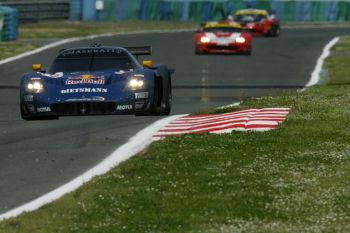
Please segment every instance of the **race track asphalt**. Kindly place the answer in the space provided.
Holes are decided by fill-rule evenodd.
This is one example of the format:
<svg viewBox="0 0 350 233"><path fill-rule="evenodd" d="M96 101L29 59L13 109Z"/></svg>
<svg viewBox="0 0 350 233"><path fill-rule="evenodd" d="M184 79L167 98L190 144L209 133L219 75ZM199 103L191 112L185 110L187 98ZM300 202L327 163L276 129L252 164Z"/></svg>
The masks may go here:
<svg viewBox="0 0 350 233"><path fill-rule="evenodd" d="M247 97L266 95L280 90L300 88L307 83L324 46L334 37L346 34L347 28L320 28L318 29L284 29L280 38L254 38L252 56L202 55L194 55L193 37L194 32L160 33L123 35L76 42L53 48L0 66L0 214L36 198L54 189L81 174L102 160L137 132L162 117L108 116L78 117L65 117L52 121L24 121L20 118L18 85L21 74L30 70L32 63L41 63L47 68L59 49L75 46L84 46L97 42L107 45L134 46L143 45L152 45L154 63L164 63L177 70L173 80L174 91L173 109L172 114L188 113L199 110L234 103Z"/></svg>

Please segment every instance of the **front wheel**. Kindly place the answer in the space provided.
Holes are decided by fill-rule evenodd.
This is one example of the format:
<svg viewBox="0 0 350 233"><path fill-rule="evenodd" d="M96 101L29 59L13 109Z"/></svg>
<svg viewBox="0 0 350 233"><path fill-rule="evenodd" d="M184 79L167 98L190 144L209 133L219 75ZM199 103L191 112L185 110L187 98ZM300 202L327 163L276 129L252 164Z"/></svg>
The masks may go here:
<svg viewBox="0 0 350 233"><path fill-rule="evenodd" d="M279 37L280 35L281 30L279 25L274 25L271 30L270 35L270 36L275 37Z"/></svg>
<svg viewBox="0 0 350 233"><path fill-rule="evenodd" d="M143 111L139 111L135 112L135 115L138 116L155 115L159 115L161 111L160 106L160 98L159 93L160 89L159 85L157 81L157 77L154 77L153 94L152 98L150 98L149 102L147 105L145 110Z"/></svg>
<svg viewBox="0 0 350 233"><path fill-rule="evenodd" d="M161 114L164 115L169 115L171 111L172 103L172 96L171 81L169 77L168 89L167 92L167 96L166 96L164 109Z"/></svg>

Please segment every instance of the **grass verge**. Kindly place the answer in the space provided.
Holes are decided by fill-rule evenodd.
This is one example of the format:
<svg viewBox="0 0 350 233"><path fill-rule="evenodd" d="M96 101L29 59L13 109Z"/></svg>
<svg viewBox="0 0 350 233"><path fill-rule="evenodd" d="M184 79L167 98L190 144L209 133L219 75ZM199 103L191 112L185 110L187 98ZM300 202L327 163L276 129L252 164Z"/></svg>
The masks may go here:
<svg viewBox="0 0 350 233"><path fill-rule="evenodd" d="M56 21L52 22L47 22L31 24L21 24L19 28L19 40L7 42L7 41L0 42L0 60L16 55L23 52L29 51L42 46L55 40L74 37L84 36L107 33L130 32L154 30L190 29L197 27L197 24L193 22L183 22L161 21L128 21L106 22L82 22L60 21Z"/></svg>
<svg viewBox="0 0 350 233"><path fill-rule="evenodd" d="M292 109L285 122L278 129L264 133L246 132L235 132L231 134L219 135L204 134L175 137L154 143L145 151L120 165L107 174L94 179L83 187L59 200L40 209L0 223L0 232L36 232L40 233L57 232L182 232L343 232L350 232L350 123L349 119L350 109L350 58L347 54L350 49L349 38L345 37L332 50L337 52L326 60L325 68L329 70L330 80L329 85L312 87L301 93L287 92L271 96L246 100L242 105L233 109L243 109L251 107L291 107Z"/></svg>

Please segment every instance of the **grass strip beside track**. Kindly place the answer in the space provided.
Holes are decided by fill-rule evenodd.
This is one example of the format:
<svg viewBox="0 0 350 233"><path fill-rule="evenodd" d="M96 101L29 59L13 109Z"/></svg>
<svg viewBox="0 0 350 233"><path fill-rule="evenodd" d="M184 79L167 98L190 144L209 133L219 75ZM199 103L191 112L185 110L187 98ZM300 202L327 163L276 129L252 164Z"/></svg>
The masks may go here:
<svg viewBox="0 0 350 233"><path fill-rule="evenodd" d="M107 33L132 32L154 30L164 30L187 29L195 29L198 25L193 22L183 22L161 21L129 21L107 22L81 22L59 21L52 22L47 22L31 24L21 24L19 28L19 40L15 41L4 41L0 42L0 60L26 52L42 46L49 43L65 38L77 37L101 34Z"/></svg>
<svg viewBox="0 0 350 233"><path fill-rule="evenodd" d="M24 214L16 218L0 222L0 232L34 232L38 233L59 232L182 232L350 232L350 123L349 119L350 111L350 38L342 38L333 49L333 55L326 60L325 67L329 71L330 79L328 85L312 87L303 92L287 92L271 96L245 100L241 106L218 111L244 109L254 107L291 107L292 109L285 122L278 129L267 132L235 132L231 134L219 135L206 134L175 137L154 143L144 152L123 163L105 175L94 179L83 187L59 200L34 212Z"/></svg>

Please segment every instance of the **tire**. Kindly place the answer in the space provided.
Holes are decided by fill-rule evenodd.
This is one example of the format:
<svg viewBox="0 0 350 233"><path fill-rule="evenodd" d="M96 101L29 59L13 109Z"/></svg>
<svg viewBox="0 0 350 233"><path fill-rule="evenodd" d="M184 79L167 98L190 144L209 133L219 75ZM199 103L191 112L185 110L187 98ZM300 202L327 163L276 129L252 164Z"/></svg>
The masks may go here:
<svg viewBox="0 0 350 233"><path fill-rule="evenodd" d="M165 65L161 65L157 67L157 71L159 76L154 76L154 84L153 97L150 103L150 105L147 111L143 112L135 112L136 117L137 116L152 115L169 115L171 110L172 101L171 84L170 74L168 69Z"/></svg>
<svg viewBox="0 0 350 233"><path fill-rule="evenodd" d="M154 94L153 101L150 108L151 112L151 115L159 115L160 111L161 113L159 103L161 100L159 98L159 88L161 88L158 84L156 79L160 77L155 77L154 82Z"/></svg>
<svg viewBox="0 0 350 233"><path fill-rule="evenodd" d="M280 26L278 25L277 25L275 33L275 37L279 37L281 32Z"/></svg>
<svg viewBox="0 0 350 233"><path fill-rule="evenodd" d="M158 91L157 78L158 77L154 76L154 83L153 98L151 103L150 104L149 108L145 111L135 112L135 116L144 116L155 115L159 115L160 111L160 107L157 106L157 104L159 101Z"/></svg>
<svg viewBox="0 0 350 233"><path fill-rule="evenodd" d="M158 94L157 98L161 98L162 99L157 99L158 103L157 108L157 115L169 115L171 111L172 99L171 78L168 68L164 65L158 67L158 74L159 74L162 81L158 83L157 88L161 88L161 91L157 90L156 90Z"/></svg>
<svg viewBox="0 0 350 233"><path fill-rule="evenodd" d="M169 115L171 111L172 103L172 96L171 79L169 74L168 79L168 88L166 97L165 102L165 107L162 112L161 115Z"/></svg>
<svg viewBox="0 0 350 233"><path fill-rule="evenodd" d="M270 36L275 37L279 37L280 35L280 26L278 25L273 25L272 30L271 28Z"/></svg>

